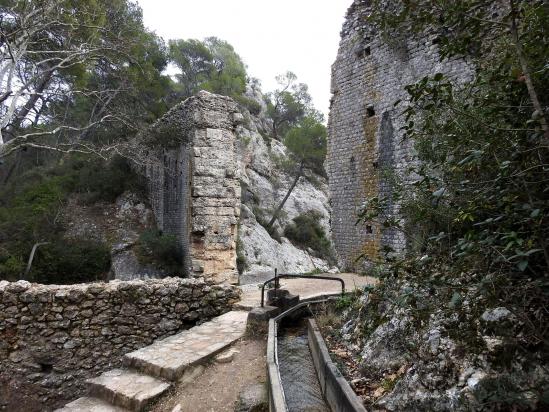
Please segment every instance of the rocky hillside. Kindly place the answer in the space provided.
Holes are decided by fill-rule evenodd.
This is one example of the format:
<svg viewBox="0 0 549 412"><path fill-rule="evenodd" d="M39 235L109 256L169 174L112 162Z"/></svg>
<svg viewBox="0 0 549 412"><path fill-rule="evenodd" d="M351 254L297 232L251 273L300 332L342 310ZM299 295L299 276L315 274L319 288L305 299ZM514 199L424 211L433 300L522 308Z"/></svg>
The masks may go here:
<svg viewBox="0 0 549 412"><path fill-rule="evenodd" d="M315 251L294 245L284 235L284 229L298 216L313 211L325 233L330 237L330 213L326 178L309 171L301 178L286 203L281 214L271 230L266 230L266 222L271 219L273 211L284 197L294 178L291 171L284 167L289 155L286 146L280 141L272 138L272 124L267 115L264 97L259 90L250 88L245 96L262 109L256 114L251 114L249 110L241 105L244 121L236 131L242 193L242 201L238 243L239 267L242 282L247 283L273 274L275 268L284 273L305 273L315 271L336 271L337 269ZM91 206L78 203L76 198L70 200L63 214L64 225L68 228L67 238L82 238L95 239L111 246L111 279L155 278L165 276L166 272L142 256L142 234L155 228L154 218L148 201L143 196L130 192L124 192L114 203L100 202Z"/></svg>
<svg viewBox="0 0 549 412"><path fill-rule="evenodd" d="M246 95L261 104L261 111L256 117L244 108L245 123L236 130L239 138L239 150L241 169L242 203L242 211L239 232L239 254L243 264L244 281L267 274L272 274L275 268L284 273L303 273L319 270L325 271L338 269L329 265L327 260L316 256L309 250L303 250L293 245L283 234L285 227L298 215L311 211L317 211L321 217L319 222L327 234L330 234L330 211L327 182L325 177L310 172L302 177L290 196L275 226L278 235L272 236L263 225L271 218L272 212L284 197L294 177L281 166L288 156L287 149L281 141L270 138L272 127L266 115L266 108L261 91L250 88Z"/></svg>
<svg viewBox="0 0 549 412"><path fill-rule="evenodd" d="M111 279L128 280L139 278L158 278L166 275L164 271L152 264L143 264L139 258L139 240L142 233L154 226L153 214L146 199L132 192L125 192L116 199L115 203L100 202L93 205L86 205L79 202L77 198L70 199L62 215L67 230L65 234L66 238L81 239L90 239L110 245L111 255L111 270L108 277Z"/></svg>

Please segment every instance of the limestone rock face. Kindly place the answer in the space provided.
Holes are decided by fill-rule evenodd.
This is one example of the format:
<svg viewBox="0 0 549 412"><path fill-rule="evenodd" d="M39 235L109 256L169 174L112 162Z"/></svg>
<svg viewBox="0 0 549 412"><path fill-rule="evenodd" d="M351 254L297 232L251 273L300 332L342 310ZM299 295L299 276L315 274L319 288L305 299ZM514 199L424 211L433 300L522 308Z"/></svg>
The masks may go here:
<svg viewBox="0 0 549 412"><path fill-rule="evenodd" d="M109 275L109 279L125 280L161 278L167 275L162 271L150 265L145 265L139 262L136 249L140 234L148 228L155 227L153 213L146 200L134 193L125 192L112 204L103 202L90 206L78 203L76 198L70 199L68 206L64 209L62 217L67 227L66 237L70 238L91 239L109 244L111 248L111 271Z"/></svg>
<svg viewBox="0 0 549 412"><path fill-rule="evenodd" d="M284 227L300 214L312 210L318 212L321 217L320 223L330 237L330 211L327 182L324 177L311 173L301 178L284 207L279 219L275 226L281 237L280 241L273 239L259 221L269 221L273 211L284 197L293 180L293 176L284 170L281 164L288 156L287 150L283 143L269 137L271 133L271 125L265 114L266 109L264 106L259 116L253 116L244 110L244 123L237 128L239 168L242 191L242 212L240 217L239 240L247 266L240 282L272 275L276 267L280 273L305 273L318 269L323 271L334 270L325 260L315 257L308 251L299 249L283 236ZM248 95L259 102L263 102L261 92L249 90Z"/></svg>
<svg viewBox="0 0 549 412"><path fill-rule="evenodd" d="M384 410L393 411L422 410L445 411L461 411L484 410L482 406L489 399L504 410L512 410L515 404L521 404L521 410L546 410L546 404L542 394L549 380L543 354L517 350L524 324L505 307L487 308L477 289L462 290L464 300L459 308L448 308L448 298L409 280L400 278L390 280L386 279L387 284L363 295L357 305L343 314L345 322L341 329L342 342L359 362L363 377L371 382L372 391L366 394L367 401ZM417 301L417 310L397 302L404 296Z"/></svg>
<svg viewBox="0 0 549 412"><path fill-rule="evenodd" d="M147 203L131 192L124 194L113 204L103 204L90 207L75 204L67 208L68 236L90 238L105 241L112 245L112 278L124 280L164 277L163 271L139 263L136 245L143 230L154 227L177 238L184 255L183 275L211 278L217 283L237 283L239 279L236 266L237 244L246 263L244 279L264 274L272 274L275 268L284 273L303 273L315 270L336 271L326 261L315 256L309 251L298 248L283 236L284 229L297 215L314 210L321 216L319 222L330 237L330 210L326 178L309 172L301 178L284 207L274 228L282 237L276 241L261 224L271 219L273 211L284 197L294 178L281 164L288 158L287 150L282 142L270 138L272 129L263 95L257 88L250 87L246 96L256 101L261 109L260 114L252 115L228 97L202 92L175 106L153 125L136 137L132 155L138 165L137 169L146 177L148 189Z"/></svg>

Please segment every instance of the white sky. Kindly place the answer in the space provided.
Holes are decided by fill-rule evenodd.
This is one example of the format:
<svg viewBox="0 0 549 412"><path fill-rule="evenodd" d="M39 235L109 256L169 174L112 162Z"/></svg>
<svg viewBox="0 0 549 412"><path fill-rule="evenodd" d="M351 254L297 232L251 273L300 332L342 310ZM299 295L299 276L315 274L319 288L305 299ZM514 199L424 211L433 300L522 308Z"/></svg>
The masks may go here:
<svg viewBox="0 0 549 412"><path fill-rule="evenodd" d="M336 57L344 15L353 0L137 0L143 9L145 25L165 39L188 38L202 39L209 36L216 36L231 43L247 65L249 75L260 78L264 92L271 91L276 87L275 76L289 70L294 72L300 81L308 84L316 107L327 114L329 105L331 66Z"/></svg>

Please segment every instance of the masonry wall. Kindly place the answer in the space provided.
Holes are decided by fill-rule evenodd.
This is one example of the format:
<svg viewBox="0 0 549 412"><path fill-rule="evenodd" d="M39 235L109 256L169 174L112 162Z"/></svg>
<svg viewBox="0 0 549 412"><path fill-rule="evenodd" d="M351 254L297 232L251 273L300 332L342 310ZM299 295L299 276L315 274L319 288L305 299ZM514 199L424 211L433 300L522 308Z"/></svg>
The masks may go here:
<svg viewBox="0 0 549 412"><path fill-rule="evenodd" d="M203 276L218 283L237 283L236 250L237 221L240 214L240 187L237 162L235 128L242 118L234 101L227 97L201 92L172 109L142 136L144 146L151 147L145 170L149 184L149 193L158 226L164 233L172 234L177 237L185 257L183 273L192 276Z"/></svg>
<svg viewBox="0 0 549 412"><path fill-rule="evenodd" d="M394 176L399 176L405 183L414 177L406 175L406 168L413 159L413 142L403 139L401 128L405 122L400 114L401 108L395 108L394 103L398 100L406 101L407 95L404 86L414 83L425 76L441 72L458 82L468 80L472 74L471 69L467 63L458 59L440 62L435 35L425 35L418 38L385 39L368 25L366 18L370 11L367 0L356 0L350 8L341 34L342 38L337 58L332 68L332 97L328 128L329 134L326 166L329 180L332 214L331 222L334 244L342 266L350 270L358 270L364 265L379 258L382 247L387 246L398 252L405 250L407 242L402 233L392 230L384 230L374 223L356 224L359 213L366 199L377 196L384 197L391 192ZM385 212L389 215L399 215L399 204L391 204ZM359 256L366 257L357 263Z"/></svg>
<svg viewBox="0 0 549 412"><path fill-rule="evenodd" d="M100 283L64 286L31 284L24 281L13 283L0 281L0 410L11 411L36 411L51 410L84 393L84 379L96 376L104 371L121 365L121 357L126 353L150 344L156 339L167 336L228 311L239 295L235 286L210 284L201 278L193 279L168 278L160 280Z"/></svg>

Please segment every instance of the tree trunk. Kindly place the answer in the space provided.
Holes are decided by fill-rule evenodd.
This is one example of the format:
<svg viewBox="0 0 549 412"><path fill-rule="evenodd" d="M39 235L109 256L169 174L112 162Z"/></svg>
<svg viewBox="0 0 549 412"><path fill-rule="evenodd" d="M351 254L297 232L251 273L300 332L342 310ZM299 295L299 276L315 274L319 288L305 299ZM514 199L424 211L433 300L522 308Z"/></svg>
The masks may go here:
<svg viewBox="0 0 549 412"><path fill-rule="evenodd" d="M536 90L533 83L527 61L523 53L523 51L518 30L518 26L516 18L518 12L514 0L510 0L511 14L512 14L510 31L514 41L518 59L521 66L530 99L536 112L538 112L540 124L544 134L545 145L549 146L549 126L542 107Z"/></svg>
<svg viewBox="0 0 549 412"><path fill-rule="evenodd" d="M20 151L17 151L15 158L12 164L11 164L2 178L2 182L0 186L4 186L7 184L14 172L18 167L21 160L21 155Z"/></svg>
<svg viewBox="0 0 549 412"><path fill-rule="evenodd" d="M276 220L278 216L278 215L284 206L289 197L297 184L299 180L302 175L304 166L303 162L301 162L298 172L293 182L286 195L275 211L272 218L267 225L268 229L269 228L273 225Z"/></svg>
<svg viewBox="0 0 549 412"><path fill-rule="evenodd" d="M27 279L31 269L35 254L36 251L39 246L41 246L49 244L49 242L39 242L41 243L36 243L32 248L28 261L26 269L24 273L24 275L23 279Z"/></svg>
<svg viewBox="0 0 549 412"><path fill-rule="evenodd" d="M273 136L277 141L278 139L278 130L277 121L275 120L273 120Z"/></svg>
<svg viewBox="0 0 549 412"><path fill-rule="evenodd" d="M43 92L45 90L53 76L53 72L54 71L50 70L45 73L39 82L34 93L30 97L23 107L17 112L13 122L7 126L5 130L7 137L4 143L6 143L13 138L16 131L21 125L24 120L37 103Z"/></svg>

